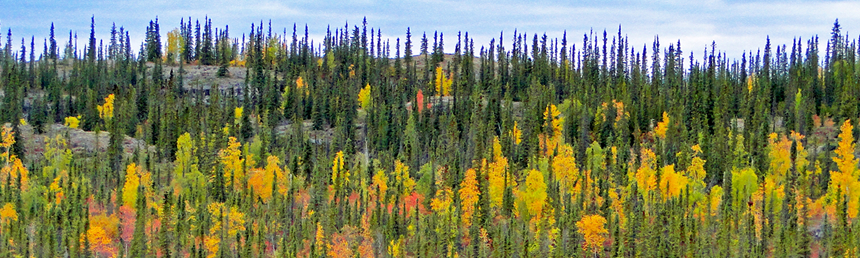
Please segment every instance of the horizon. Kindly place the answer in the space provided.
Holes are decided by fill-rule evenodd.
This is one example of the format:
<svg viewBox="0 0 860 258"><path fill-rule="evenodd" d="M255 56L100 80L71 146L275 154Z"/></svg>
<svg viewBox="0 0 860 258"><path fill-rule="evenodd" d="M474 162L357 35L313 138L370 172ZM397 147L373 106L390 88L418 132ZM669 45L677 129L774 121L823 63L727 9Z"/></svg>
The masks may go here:
<svg viewBox="0 0 860 258"><path fill-rule="evenodd" d="M705 3L691 4L675 1L623 4L619 1L571 3L543 1L527 5L511 2L495 3L483 0L466 6L444 1L417 1L414 5L381 1L364 1L360 3L318 3L301 1L288 4L266 1L254 5L246 4L230 10L220 8L236 1L221 1L207 6L202 0L179 3L155 1L145 3L100 1L84 3L53 3L43 0L24 3L18 2L0 11L0 37L6 38L6 30L12 30L13 47L20 38L34 37L37 44L49 35L51 23L55 26L56 40L61 47L67 40L69 30L85 41L89 34L91 16L95 19L96 39L109 39L111 26L123 27L129 32L135 53L143 42L148 21L158 19L162 38L183 19L202 20L208 15L215 28L231 27L231 37L241 39L253 24L271 25L273 34L291 34L294 23L300 35L303 25L307 25L310 40L317 44L321 43L327 27L342 28L343 24L360 25L365 18L369 28L381 29L383 38L389 40L393 51L396 38L405 40L407 27L411 29L413 42L418 42L423 32L431 36L436 31L444 34L445 53L454 53L457 32L468 33L478 47L489 45L491 39L498 40L500 34L505 33L505 48L511 50L513 31L532 37L545 34L550 39L560 39L566 31L569 44L582 45L582 36L593 32L596 36L605 30L610 39L617 34L619 27L630 48L639 49L644 46L650 49L655 37L659 37L662 50L680 41L685 58L692 53L697 60L715 42L717 51L732 60L740 60L742 53L763 50L769 37L773 46L791 46L792 40L801 39L804 45L809 38L819 36L819 49L825 49L829 35L834 23L838 18L844 37L852 37L860 24L860 13L846 11L860 9L860 3L837 1L794 1L787 3L764 1L745 2L716 0ZM421 45L413 43L413 53L418 53ZM769 12L754 12L767 7ZM78 41L79 50L86 42ZM127 9L140 11L131 15Z"/></svg>

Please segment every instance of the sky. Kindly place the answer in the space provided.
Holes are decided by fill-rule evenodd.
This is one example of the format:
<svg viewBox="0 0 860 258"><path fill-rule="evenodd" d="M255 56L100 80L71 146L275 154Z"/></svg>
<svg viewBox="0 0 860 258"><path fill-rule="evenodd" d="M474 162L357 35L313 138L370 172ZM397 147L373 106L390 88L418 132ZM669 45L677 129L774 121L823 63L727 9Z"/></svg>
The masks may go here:
<svg viewBox="0 0 860 258"><path fill-rule="evenodd" d="M237 37L248 32L252 23L271 22L274 32L292 31L293 24L297 24L301 31L306 24L312 39L320 42L328 26L337 27L359 25L365 17L369 27L380 28L385 38L405 38L407 28L411 28L414 42L418 42L423 31L431 37L434 31L445 33L445 52L453 52L457 32L468 32L474 40L477 49L503 33L508 47L513 31L545 35L551 38L560 38L566 30L569 42L580 45L584 34L590 31L615 35L620 27L631 45L639 49L648 45L649 52L655 36L659 36L662 48L680 40L686 57L692 50L696 58L701 58L702 52L715 41L718 50L735 59L739 59L743 51L763 49L768 36L775 45L791 45L794 38L808 39L818 34L825 43L836 18L842 26L842 33L856 39L860 32L860 2L843 1L707 0L622 1L617 0L553 1L547 0L525 1L496 0L458 1L434 0L405 1L387 0L337 1L302 0L298 1L154 0L141 1L117 0L78 1L60 0L38 0L16 1L0 1L0 28L5 42L5 31L11 28L14 42L35 36L38 50L49 32L51 22L55 24L58 43L68 41L69 30L77 33L79 46L83 46L88 36L91 17L95 17L97 38L108 40L112 23L129 29L133 42L142 42L148 22L158 17L162 34L178 26L181 18L203 19L207 14L215 27L230 26L231 37Z"/></svg>

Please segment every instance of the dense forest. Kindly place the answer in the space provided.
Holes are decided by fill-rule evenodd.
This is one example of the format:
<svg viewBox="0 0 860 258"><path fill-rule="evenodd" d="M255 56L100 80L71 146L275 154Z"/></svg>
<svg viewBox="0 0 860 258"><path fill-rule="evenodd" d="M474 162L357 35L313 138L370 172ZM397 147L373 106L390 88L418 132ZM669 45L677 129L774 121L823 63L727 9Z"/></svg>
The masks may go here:
<svg viewBox="0 0 860 258"><path fill-rule="evenodd" d="M189 16L166 34L157 19L147 25L145 42L131 42L129 29L112 25L109 39L96 39L94 17L88 39L79 45L76 32L56 36L53 24L40 52L34 37L17 38L9 28L0 58L0 167L0 257L855 257L860 255L860 172L856 142L860 134L860 53L857 40L844 36L837 20L820 52L818 36L794 40L791 45L766 45L735 60L713 46L684 53L679 42L633 46L622 32L586 32L580 41L519 32L505 33L479 47L466 32L446 36L455 51L445 54L445 35L437 32L388 39L366 22L328 28L321 43L309 39L307 26L273 31L272 22L252 24L241 33L213 26L210 18L192 20Z"/></svg>

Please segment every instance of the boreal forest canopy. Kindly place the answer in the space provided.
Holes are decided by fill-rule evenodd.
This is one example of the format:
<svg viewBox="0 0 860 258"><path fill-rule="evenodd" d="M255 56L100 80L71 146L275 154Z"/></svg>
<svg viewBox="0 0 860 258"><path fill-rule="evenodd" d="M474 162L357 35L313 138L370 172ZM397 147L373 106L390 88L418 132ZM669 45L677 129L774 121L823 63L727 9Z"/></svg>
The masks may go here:
<svg viewBox="0 0 860 258"><path fill-rule="evenodd" d="M765 44L759 49L728 55L713 44L700 51L655 37L647 44L629 42L622 29L556 37L505 31L488 42L475 42L466 31L455 35L407 30L395 37L382 37L382 29L362 23L329 26L321 40L310 39L307 27L292 25L282 29L260 22L242 28L213 26L210 18L152 21L146 26L144 43L130 40L139 29L110 25L110 38L95 38L95 17L88 33L64 32L50 24L50 38L21 37L8 28L0 44L0 97L0 257L838 257L860 256L860 173L856 140L860 137L860 54L857 39L844 35L837 20L825 37L796 38L789 44Z"/></svg>

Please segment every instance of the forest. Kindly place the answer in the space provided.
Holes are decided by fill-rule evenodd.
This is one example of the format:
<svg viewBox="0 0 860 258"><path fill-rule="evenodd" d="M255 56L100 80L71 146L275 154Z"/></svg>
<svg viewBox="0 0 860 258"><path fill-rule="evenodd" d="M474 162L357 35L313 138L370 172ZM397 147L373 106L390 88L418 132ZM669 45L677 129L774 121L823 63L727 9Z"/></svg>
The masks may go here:
<svg viewBox="0 0 860 258"><path fill-rule="evenodd" d="M406 30L401 38L382 37L382 30L361 23L329 26L321 42L313 42L306 26L278 29L261 21L242 29L213 27L211 19L182 18L167 32L157 18L146 27L144 42L132 42L129 29L111 24L110 39L96 39L96 17L92 17L89 37L78 42L77 32L56 34L53 23L40 51L34 39L6 33L0 65L0 257L696 257L857 257L860 253L860 172L856 140L860 137L860 52L857 40L844 35L837 19L827 37L795 38L790 45L765 45L732 59L713 44L702 50L683 52L680 41L633 45L622 31L590 31L578 36L556 38L516 31L476 44L466 31L454 35Z"/></svg>

